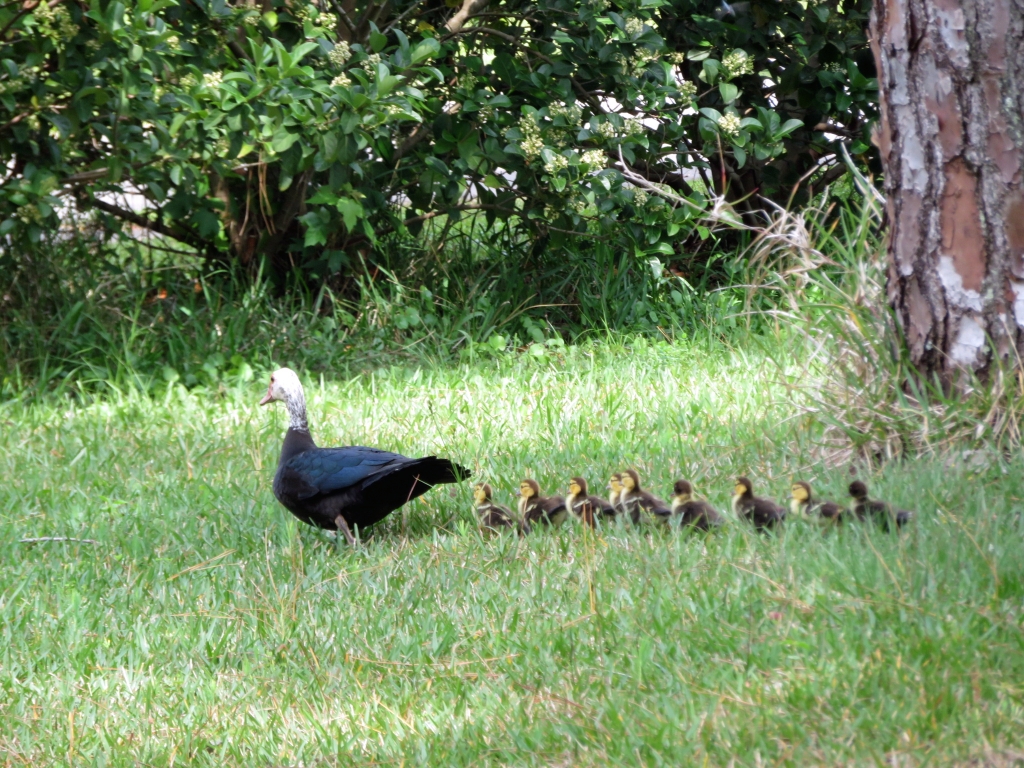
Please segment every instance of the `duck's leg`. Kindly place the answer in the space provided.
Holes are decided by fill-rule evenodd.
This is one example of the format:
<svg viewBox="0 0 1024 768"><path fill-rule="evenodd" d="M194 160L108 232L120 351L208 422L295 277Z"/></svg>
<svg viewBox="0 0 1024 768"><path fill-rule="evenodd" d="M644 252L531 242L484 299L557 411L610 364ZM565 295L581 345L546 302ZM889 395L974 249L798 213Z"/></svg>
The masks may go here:
<svg viewBox="0 0 1024 768"><path fill-rule="evenodd" d="M356 546L356 541L346 521L342 515L338 515L335 519L335 523L338 530L342 532L350 546Z"/></svg>

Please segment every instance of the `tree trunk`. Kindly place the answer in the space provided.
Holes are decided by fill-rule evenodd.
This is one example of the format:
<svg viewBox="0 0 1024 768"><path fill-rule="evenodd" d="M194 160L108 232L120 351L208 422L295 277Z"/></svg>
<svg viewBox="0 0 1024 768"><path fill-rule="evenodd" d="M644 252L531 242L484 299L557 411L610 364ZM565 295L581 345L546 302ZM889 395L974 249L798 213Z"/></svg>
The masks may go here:
<svg viewBox="0 0 1024 768"><path fill-rule="evenodd" d="M1019 367L1024 353L1024 7L1021 0L874 0L871 27L881 98L881 123L876 137L884 167L890 229L888 296L905 333L912 363L925 375L938 374L945 383L956 383L966 371L985 376L999 358Z"/></svg>

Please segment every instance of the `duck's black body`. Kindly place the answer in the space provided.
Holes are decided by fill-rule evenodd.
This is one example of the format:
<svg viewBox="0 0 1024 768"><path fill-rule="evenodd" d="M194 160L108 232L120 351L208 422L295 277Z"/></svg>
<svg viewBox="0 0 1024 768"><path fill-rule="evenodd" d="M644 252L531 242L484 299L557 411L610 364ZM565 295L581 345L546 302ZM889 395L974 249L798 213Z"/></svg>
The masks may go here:
<svg viewBox="0 0 1024 768"><path fill-rule="evenodd" d="M301 521L323 529L336 530L339 515L351 527L365 528L379 521L396 509L439 484L458 482L470 476L468 470L448 460L431 456L415 459L374 448L355 446L336 448L321 448L316 446L308 430L290 428L286 434L273 487L276 498Z"/></svg>

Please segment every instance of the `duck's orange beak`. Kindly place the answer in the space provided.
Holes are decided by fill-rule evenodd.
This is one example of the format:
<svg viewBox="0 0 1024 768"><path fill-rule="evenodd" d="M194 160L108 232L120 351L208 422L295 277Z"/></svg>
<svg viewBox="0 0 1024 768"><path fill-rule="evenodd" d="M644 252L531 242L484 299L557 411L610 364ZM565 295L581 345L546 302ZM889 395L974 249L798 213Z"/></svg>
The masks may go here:
<svg viewBox="0 0 1024 768"><path fill-rule="evenodd" d="M266 394L260 401L259 404L260 406L264 406L272 401L273 397L272 390L272 385L270 385Z"/></svg>

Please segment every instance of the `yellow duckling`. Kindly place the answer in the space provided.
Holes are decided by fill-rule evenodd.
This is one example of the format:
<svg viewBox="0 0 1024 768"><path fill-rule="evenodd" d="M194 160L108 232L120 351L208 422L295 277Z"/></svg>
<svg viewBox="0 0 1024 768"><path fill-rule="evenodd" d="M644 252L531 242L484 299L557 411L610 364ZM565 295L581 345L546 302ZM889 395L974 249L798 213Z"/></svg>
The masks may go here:
<svg viewBox="0 0 1024 768"><path fill-rule="evenodd" d="M533 527L539 524L554 526L560 526L568 516L568 512L564 498L557 496L543 497L538 483L531 479L524 479L521 483L517 494L520 498L518 505L520 516L524 523Z"/></svg>
<svg viewBox="0 0 1024 768"><path fill-rule="evenodd" d="M486 483L475 484L473 493L475 510L481 532L486 537L492 536L498 533L515 530L521 534L528 533L529 529L518 522L509 509L492 501L493 490L490 484Z"/></svg>
<svg viewBox="0 0 1024 768"><path fill-rule="evenodd" d="M776 528L785 519L786 511L775 502L754 496L751 482L748 478L741 476L736 481L732 503L734 514L752 523L757 531L762 532Z"/></svg>
<svg viewBox="0 0 1024 768"><path fill-rule="evenodd" d="M692 485L687 480L679 480L674 484L671 510L674 517L678 517L680 527L688 527L698 530L707 531L722 525L723 519L708 501L693 498L693 492Z"/></svg>

